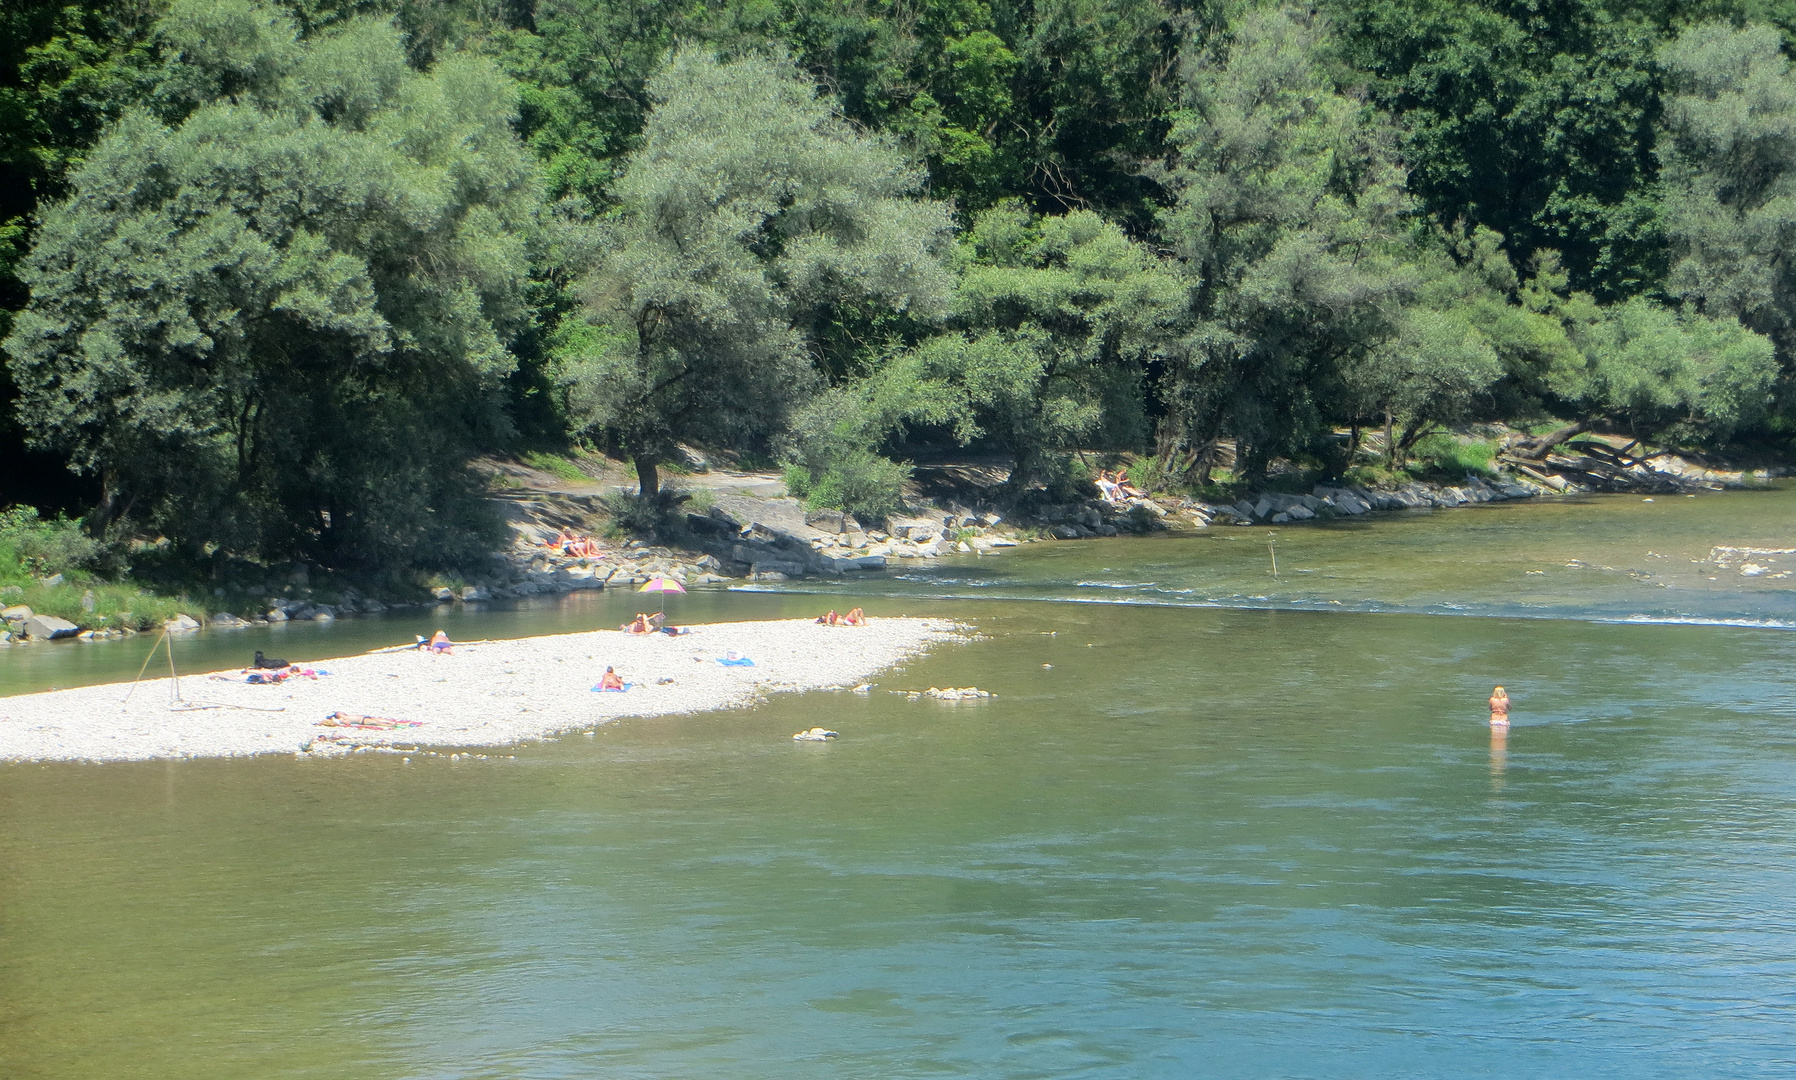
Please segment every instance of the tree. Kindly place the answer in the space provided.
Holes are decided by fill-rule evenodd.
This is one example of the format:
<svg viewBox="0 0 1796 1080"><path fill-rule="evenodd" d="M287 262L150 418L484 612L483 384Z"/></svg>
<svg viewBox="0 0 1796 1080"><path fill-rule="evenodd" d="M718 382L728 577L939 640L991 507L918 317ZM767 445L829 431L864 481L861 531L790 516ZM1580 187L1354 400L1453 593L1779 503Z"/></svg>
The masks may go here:
<svg viewBox="0 0 1796 1080"><path fill-rule="evenodd" d="M1662 56L1672 91L1666 102L1665 197L1664 217L1673 259L1666 290L1709 315L1734 317L1775 341L1786 366L1796 359L1796 268L1790 264L1789 249L1796 236L1796 77L1780 50L1780 35L1768 27L1710 23L1690 28L1665 47Z"/></svg>
<svg viewBox="0 0 1796 1080"><path fill-rule="evenodd" d="M1020 500L1047 473L1054 455L1108 430L1109 441L1133 445L1144 431L1141 394L1146 367L1173 333L1186 301L1180 281L1159 258L1089 210L1038 219L1013 201L981 214L961 246L961 274L950 322L953 329L899 354L875 377L870 396L876 437L902 421L951 426L962 444L983 437L1006 449L1013 458L1007 497Z"/></svg>
<svg viewBox="0 0 1796 1080"><path fill-rule="evenodd" d="M1680 440L1722 444L1738 430L1763 420L1769 408L1778 367L1771 341L1730 317L1708 318L1692 311L1678 312L1639 298L1606 311L1604 318L1586 327L1578 337L1585 365L1561 374L1554 389L1562 399L1576 404L1587 414L1618 425L1640 440L1668 434Z"/></svg>
<svg viewBox="0 0 1796 1080"><path fill-rule="evenodd" d="M1520 4L1507 0L1337 0L1328 7L1338 28L1336 48L1368 78L1372 99L1398 119L1413 192L1438 225L1483 226L1505 235L1518 266L1527 267L1543 249L1559 252L1574 287L1608 301L1652 290L1663 275L1663 243L1656 217L1657 163L1653 154L1660 89L1653 50L1662 33L1640 8L1599 0L1571 0L1550 4Z"/></svg>
<svg viewBox="0 0 1796 1080"><path fill-rule="evenodd" d="M49 208L22 274L33 296L5 344L21 392L20 415L34 439L105 479L101 523L126 516L196 549L205 542L270 559L296 555L339 566L389 567L471 554L493 537L462 464L473 439L502 430L497 389L512 363L504 340L525 322L523 236L532 228L538 200L532 166L512 132L517 93L486 61L454 56L424 75L409 69L399 32L383 20L357 19L303 43L286 16L243 0L180 0L157 29L170 63L153 97L175 122L133 109L116 122L71 179L72 197Z"/></svg>
<svg viewBox="0 0 1796 1080"><path fill-rule="evenodd" d="M600 261L588 282L590 328L559 359L573 414L586 432L613 432L636 465L641 498L659 494L658 468L685 441L721 448L752 449L783 428L788 413L818 387L806 332L825 307L846 302L867 302L929 318L942 311L951 281L941 259L950 225L946 205L912 197L924 179L890 140L861 133L843 120L787 59L754 55L723 63L700 49L678 51L648 86L656 106L614 192L619 202Z"/></svg>
<svg viewBox="0 0 1796 1080"><path fill-rule="evenodd" d="M1205 481L1218 438L1231 432L1238 443L1238 472L1257 480L1274 455L1300 450L1327 428L1330 392L1342 366L1397 335L1401 310L1415 287L1407 214L1411 211L1388 125L1334 83L1321 51L1326 27L1320 17L1283 8L1248 12L1212 45L1186 59L1184 104L1170 138L1180 155L1167 180L1179 200L1162 218L1192 286L1192 325L1161 384L1167 410L1159 440L1162 464L1193 469Z"/></svg>

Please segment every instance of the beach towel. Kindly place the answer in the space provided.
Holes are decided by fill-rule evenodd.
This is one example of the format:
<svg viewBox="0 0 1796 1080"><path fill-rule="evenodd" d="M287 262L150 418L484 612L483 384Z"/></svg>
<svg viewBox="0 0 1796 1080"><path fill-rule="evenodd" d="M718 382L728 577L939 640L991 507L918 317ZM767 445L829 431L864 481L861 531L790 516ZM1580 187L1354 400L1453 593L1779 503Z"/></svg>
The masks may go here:
<svg viewBox="0 0 1796 1080"><path fill-rule="evenodd" d="M593 692L622 692L630 690L638 684L632 683L626 683L620 688L606 688L596 685L590 689Z"/></svg>
<svg viewBox="0 0 1796 1080"><path fill-rule="evenodd" d="M716 662L723 666L756 666L752 659L745 657L718 658Z"/></svg>

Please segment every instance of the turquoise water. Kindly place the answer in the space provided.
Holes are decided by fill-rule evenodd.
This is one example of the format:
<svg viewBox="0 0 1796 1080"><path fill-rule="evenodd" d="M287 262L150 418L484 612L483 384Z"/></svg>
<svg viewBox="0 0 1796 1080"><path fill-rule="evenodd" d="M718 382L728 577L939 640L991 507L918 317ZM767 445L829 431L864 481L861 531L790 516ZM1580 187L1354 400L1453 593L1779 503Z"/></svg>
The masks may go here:
<svg viewBox="0 0 1796 1080"><path fill-rule="evenodd" d="M485 762L290 759L0 767L0 1077L999 1077L1782 1076L1791 1072L1796 984L1796 636L1779 629L1637 620L1782 621L1783 582L1680 570L1675 602L1649 580L1562 565L1617 566L1624 552L1769 542L1791 523L1787 493L1715 497L1707 513L1641 519L1639 502L1499 509L1279 534L1280 578L1249 557L1265 530L1177 540L1041 545L871 589L870 612L946 613L977 623L986 640L942 650L883 677L872 695L789 695L750 711L618 723ZM611 621L616 598L465 618L498 634ZM693 597L694 610L741 616L802 612L834 599L796 593ZM320 648L380 640L417 622L345 622L275 639ZM974 682L1000 696L972 703L913 702L885 691ZM1515 729L1493 744L1481 703L1498 680L1515 698ZM1567 571L1554 588L1513 596L1547 557ZM792 744L790 732L820 722L844 733L833 745ZM110 662L100 645L65 652L93 670Z"/></svg>

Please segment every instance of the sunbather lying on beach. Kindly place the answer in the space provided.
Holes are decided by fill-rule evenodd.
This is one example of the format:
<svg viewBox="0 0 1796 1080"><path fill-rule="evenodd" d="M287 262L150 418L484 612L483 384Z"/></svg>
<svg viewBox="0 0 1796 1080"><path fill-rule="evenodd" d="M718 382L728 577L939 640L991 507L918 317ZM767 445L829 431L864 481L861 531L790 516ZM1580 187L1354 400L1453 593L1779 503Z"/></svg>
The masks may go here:
<svg viewBox="0 0 1796 1080"><path fill-rule="evenodd" d="M438 629L428 643L428 651L435 655L448 654L452 653L453 643L447 636L444 630Z"/></svg>
<svg viewBox="0 0 1796 1080"><path fill-rule="evenodd" d="M860 606L852 609L841 619L842 625L857 626L866 626L868 620Z"/></svg>
<svg viewBox="0 0 1796 1080"><path fill-rule="evenodd" d="M406 728L422 726L423 721L404 720L347 713L339 711L328 715L324 720L318 722L317 726L369 729L389 729Z"/></svg>
<svg viewBox="0 0 1796 1080"><path fill-rule="evenodd" d="M830 609L826 614L815 619L814 622L818 624L833 626L841 624L841 618L834 609Z"/></svg>
<svg viewBox="0 0 1796 1080"><path fill-rule="evenodd" d="M647 613L639 613L633 621L620 626L621 631L632 634L646 634L655 632L658 628Z"/></svg>

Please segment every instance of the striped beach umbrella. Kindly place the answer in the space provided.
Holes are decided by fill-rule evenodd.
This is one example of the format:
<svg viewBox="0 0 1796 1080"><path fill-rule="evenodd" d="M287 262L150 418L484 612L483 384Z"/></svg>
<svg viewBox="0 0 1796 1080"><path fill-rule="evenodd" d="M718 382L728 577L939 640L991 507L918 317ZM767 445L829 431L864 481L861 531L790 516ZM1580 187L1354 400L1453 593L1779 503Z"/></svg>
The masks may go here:
<svg viewBox="0 0 1796 1080"><path fill-rule="evenodd" d="M642 593L658 593L662 595L662 613L665 614L665 596L669 593L686 593L684 587L677 579L663 576L657 576L652 578L638 590Z"/></svg>

